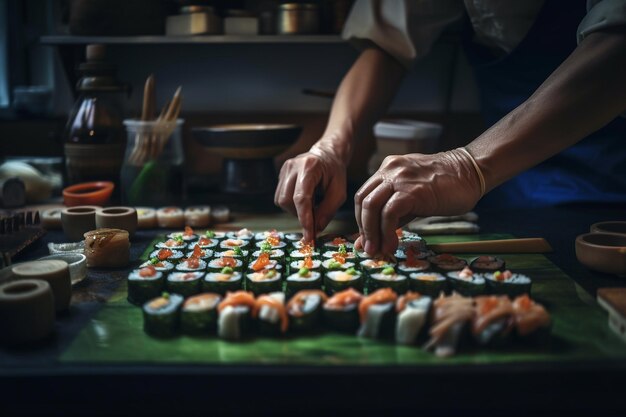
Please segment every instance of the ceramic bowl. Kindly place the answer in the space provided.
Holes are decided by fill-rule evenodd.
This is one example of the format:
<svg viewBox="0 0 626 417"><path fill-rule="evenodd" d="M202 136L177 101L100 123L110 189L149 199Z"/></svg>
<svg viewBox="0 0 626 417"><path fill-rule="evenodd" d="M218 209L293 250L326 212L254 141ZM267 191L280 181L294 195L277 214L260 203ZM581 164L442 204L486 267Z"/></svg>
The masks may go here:
<svg viewBox="0 0 626 417"><path fill-rule="evenodd" d="M114 183L109 181L97 181L93 182L89 182L76 184L65 188L63 191L64 202L65 206L70 207L85 205L96 205L101 206L106 204L109 200L114 189Z"/></svg>
<svg viewBox="0 0 626 417"><path fill-rule="evenodd" d="M603 221L605 222L600 222L592 224L590 228L590 232L595 233L609 233L626 235L626 221Z"/></svg>
<svg viewBox="0 0 626 417"><path fill-rule="evenodd" d="M61 219L63 230L69 240L75 242L83 239L83 234L96 228L96 211L101 207L97 206L75 206L77 207L64 208L61 213Z"/></svg>
<svg viewBox="0 0 626 417"><path fill-rule="evenodd" d="M621 277L626 277L626 235L610 233L588 233L577 236L575 243L575 247L577 259L584 265L590 269L601 272L617 275Z"/></svg>
<svg viewBox="0 0 626 417"><path fill-rule="evenodd" d="M123 207L111 207L98 209L96 212L96 228L105 228L126 230L132 238L138 226L138 220L137 211L131 207Z"/></svg>
<svg viewBox="0 0 626 417"><path fill-rule="evenodd" d="M50 255L40 258L40 260L46 260L53 259L66 261L68 263L71 281L72 285L75 285L85 279L87 274L86 260L86 256L84 254L76 253L67 253L63 254L56 254Z"/></svg>

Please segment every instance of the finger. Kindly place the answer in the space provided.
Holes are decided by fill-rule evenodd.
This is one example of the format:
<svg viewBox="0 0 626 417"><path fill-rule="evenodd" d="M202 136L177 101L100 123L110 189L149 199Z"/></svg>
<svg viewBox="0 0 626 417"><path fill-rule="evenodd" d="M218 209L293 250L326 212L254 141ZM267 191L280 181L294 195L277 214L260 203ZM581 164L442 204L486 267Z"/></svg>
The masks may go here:
<svg viewBox="0 0 626 417"><path fill-rule="evenodd" d="M381 232L383 237L380 251L384 254L394 254L398 244L398 238L396 234L396 230L400 224L400 219L405 218L413 211L414 204L414 200L409 194L403 193L395 193L389 199L383 207L381 218Z"/></svg>
<svg viewBox="0 0 626 417"><path fill-rule="evenodd" d="M355 194L354 200L355 212L355 217L359 230L359 234L363 236L363 228L361 220L362 216L362 208L363 200L382 182L382 178L379 175L375 174L367 180L360 188Z"/></svg>
<svg viewBox="0 0 626 417"><path fill-rule="evenodd" d="M354 246L355 250L359 250L359 251L363 250L363 240L362 235L359 235L356 240L355 239Z"/></svg>
<svg viewBox="0 0 626 417"><path fill-rule="evenodd" d="M284 176L282 169L281 172L280 179L275 194L275 204L284 210L289 212L294 215L297 215L297 211L295 206L293 197L294 195L296 181L298 176L297 171L296 172L289 170Z"/></svg>
<svg viewBox="0 0 626 417"><path fill-rule="evenodd" d="M329 186L325 191L324 198L315 211L315 217L316 215L315 224L317 229L316 233L324 230L328 225L332 219L335 213L346 200L346 189L345 182L336 179L331 181Z"/></svg>
<svg viewBox="0 0 626 417"><path fill-rule="evenodd" d="M309 242L315 239L314 221L313 212L313 197L314 191L319 181L319 177L313 172L302 175L299 175L296 181L293 196L293 200L299 221L303 229L304 241Z"/></svg>
<svg viewBox="0 0 626 417"><path fill-rule="evenodd" d="M363 201L363 205L361 213L361 220L363 228L365 244L365 251L371 255L375 255L380 252L381 236L381 214L383 207L394 193L393 186L387 182L383 182L366 197Z"/></svg>

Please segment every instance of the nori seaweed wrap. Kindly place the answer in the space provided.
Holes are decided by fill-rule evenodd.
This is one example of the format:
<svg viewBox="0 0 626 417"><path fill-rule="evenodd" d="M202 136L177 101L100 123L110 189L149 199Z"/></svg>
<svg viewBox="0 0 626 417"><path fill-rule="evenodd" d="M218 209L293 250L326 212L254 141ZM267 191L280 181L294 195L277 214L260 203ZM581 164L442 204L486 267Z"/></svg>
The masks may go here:
<svg viewBox="0 0 626 417"><path fill-rule="evenodd" d="M293 295L287 304L286 308L289 319L289 330L295 332L302 332L311 330L319 326L322 318L322 307L327 299L326 294L319 290L302 290Z"/></svg>
<svg viewBox="0 0 626 417"><path fill-rule="evenodd" d="M282 291L282 280L281 273L274 269L263 269L257 272L246 273L246 290L251 292L256 296L273 292Z"/></svg>
<svg viewBox="0 0 626 417"><path fill-rule="evenodd" d="M470 263L470 267L473 271L478 272L488 272L503 271L505 268L505 261L500 258L492 256L480 256L473 259Z"/></svg>
<svg viewBox="0 0 626 417"><path fill-rule="evenodd" d="M492 294L499 294L506 295L513 298L523 294L530 294L532 281L528 276L521 274L513 273L507 270L505 271L498 271L491 273L486 273L482 274L486 282L488 292Z"/></svg>
<svg viewBox="0 0 626 417"><path fill-rule="evenodd" d="M427 295L434 298L438 297L442 292L445 293L448 291L448 283L446 277L438 273L425 272L427 273L413 273L409 275L409 287L411 291L419 292L420 294Z"/></svg>
<svg viewBox="0 0 626 417"><path fill-rule="evenodd" d="M459 271L463 269L467 266L467 261L450 254L442 254L433 256L428 259L432 266L433 270L438 271L443 273L447 273L453 271Z"/></svg>
<svg viewBox="0 0 626 417"><path fill-rule="evenodd" d="M184 303L181 310L181 331L185 334L195 336L206 336L215 334L217 327L217 307L221 299L220 294L210 293L203 293L187 298Z"/></svg>
<svg viewBox="0 0 626 417"><path fill-rule="evenodd" d="M447 274L450 289L464 296L474 296L481 295L486 293L486 285L485 280L481 274L475 274L467 267L460 271L454 271Z"/></svg>
<svg viewBox="0 0 626 417"><path fill-rule="evenodd" d="M136 305L142 305L149 300L158 297L162 292L164 285L164 277L163 273L156 270L157 269L150 265L137 270L135 270L130 273L128 277L127 287L128 291L128 301Z"/></svg>
<svg viewBox="0 0 626 417"><path fill-rule="evenodd" d="M179 311L183 301L183 297L179 295L164 293L161 297L155 298L146 302L143 306L144 331L152 336L162 338L167 338L175 336L178 330L180 313Z"/></svg>
<svg viewBox="0 0 626 417"><path fill-rule="evenodd" d="M202 286L202 282L204 275L203 271L193 271L189 272L173 272L168 275L166 282L167 292L179 294L186 298L187 297L200 293Z"/></svg>
<svg viewBox="0 0 626 417"><path fill-rule="evenodd" d="M210 272L220 272L223 268L227 267L231 268L235 271L243 271L243 262L241 259L225 256L212 259L208 264L206 269Z"/></svg>
<svg viewBox="0 0 626 417"><path fill-rule="evenodd" d="M243 288L243 277L241 272L235 271L229 267L225 267L219 272L208 272L205 277L202 283L202 292L211 292L219 294L223 296L228 292L232 292L240 290Z"/></svg>
<svg viewBox="0 0 626 417"><path fill-rule="evenodd" d="M407 291L409 286L407 276L396 273L393 267L386 267L381 272L370 274L367 280L367 287L370 293L383 288L390 288L398 294L403 294Z"/></svg>
<svg viewBox="0 0 626 417"><path fill-rule="evenodd" d="M472 322L472 334L477 343L484 346L499 346L508 342L513 326L513 309L512 304L508 297L504 296L495 296L479 296L474 298L475 308L475 313Z"/></svg>
<svg viewBox="0 0 626 417"><path fill-rule="evenodd" d="M359 311L358 307L363 297L361 293L351 288L337 293L327 300L323 307L323 319L327 327L342 332L354 333L359 326Z"/></svg>

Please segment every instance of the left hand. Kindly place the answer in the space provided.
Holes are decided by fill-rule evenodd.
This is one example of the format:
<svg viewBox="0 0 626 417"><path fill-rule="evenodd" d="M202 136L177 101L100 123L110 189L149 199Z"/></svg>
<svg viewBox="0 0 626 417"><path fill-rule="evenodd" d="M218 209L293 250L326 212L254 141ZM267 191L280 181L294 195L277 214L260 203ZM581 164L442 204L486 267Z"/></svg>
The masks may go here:
<svg viewBox="0 0 626 417"><path fill-rule="evenodd" d="M464 213L472 209L481 196L480 180L468 155L456 149L451 151L431 155L415 154L387 156L379 169L355 194L355 215L360 234L355 246L363 247L369 255L393 254L398 244L396 229L418 216L445 215L456 215Z"/></svg>

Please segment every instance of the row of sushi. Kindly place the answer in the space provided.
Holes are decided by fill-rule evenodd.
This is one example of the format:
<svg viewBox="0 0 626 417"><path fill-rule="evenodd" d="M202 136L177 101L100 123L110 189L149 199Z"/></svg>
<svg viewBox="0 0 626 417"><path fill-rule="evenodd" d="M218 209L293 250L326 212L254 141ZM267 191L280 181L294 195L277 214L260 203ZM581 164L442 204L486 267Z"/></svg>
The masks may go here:
<svg viewBox="0 0 626 417"><path fill-rule="evenodd" d="M283 292L275 292L258 296L246 291L229 292L224 296L214 293L204 293L186 298L178 294L164 294L143 304L144 330L151 336L164 338L173 337L181 333L193 336L217 336L225 340L236 341L259 335L274 336L311 331L322 328L353 334L363 338L391 340L404 345L422 344L439 356L452 356L463 343L470 341L482 346L497 346L514 338L536 342L550 335L551 319L544 307L523 295L512 300L505 296L490 295L471 298L455 293L449 296L442 294L436 299L411 291L401 295L389 288L379 289L366 296L351 287L330 296L319 290L301 290L287 301Z"/></svg>
<svg viewBox="0 0 626 417"><path fill-rule="evenodd" d="M163 228L181 228L186 225L192 227L207 227L211 224L228 222L230 217L230 210L224 206L217 206L213 207L207 206L191 206L184 209L180 207L171 206L156 209L149 207L136 207L138 222L138 227L142 229Z"/></svg>

